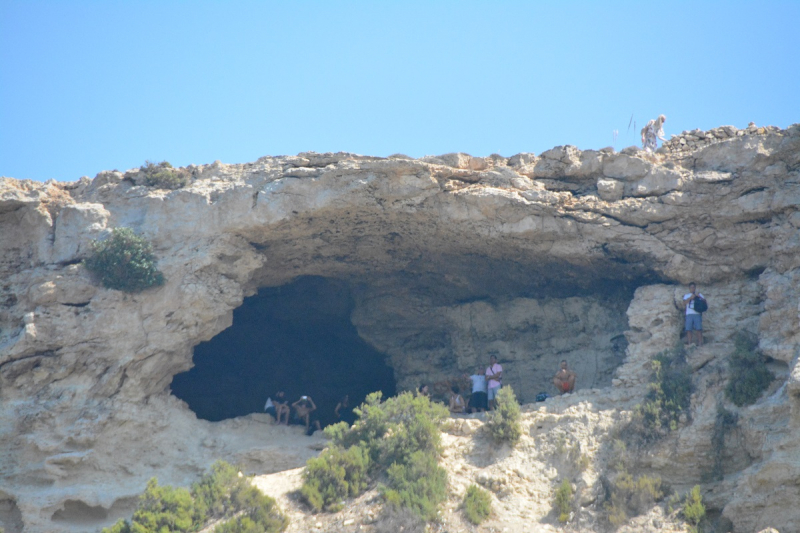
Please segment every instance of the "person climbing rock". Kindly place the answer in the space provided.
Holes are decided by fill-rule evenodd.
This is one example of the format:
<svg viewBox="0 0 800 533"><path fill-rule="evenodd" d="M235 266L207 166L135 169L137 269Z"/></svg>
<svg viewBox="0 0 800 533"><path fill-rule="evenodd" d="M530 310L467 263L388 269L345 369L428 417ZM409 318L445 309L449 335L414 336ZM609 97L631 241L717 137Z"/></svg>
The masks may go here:
<svg viewBox="0 0 800 533"><path fill-rule="evenodd" d="M658 138L664 142L668 141L664 137L663 124L666 120L666 116L662 114L656 119L650 120L641 131L642 144L644 149L649 153L653 153L657 148L657 142Z"/></svg>
<svg viewBox="0 0 800 533"><path fill-rule="evenodd" d="M685 320L686 342L687 347L693 343L693 337L695 346L703 346L703 337L702 314L694 309L698 299L705 300L705 297L697 291L696 282L691 282L688 287L690 292L683 296L683 303L685 310Z"/></svg>
<svg viewBox="0 0 800 533"><path fill-rule="evenodd" d="M559 394L573 393L577 377L577 374L569 369L566 360L561 360L560 367L553 378L553 382Z"/></svg>
<svg viewBox="0 0 800 533"><path fill-rule="evenodd" d="M502 385L502 380L503 368L497 361L497 357L494 355L490 355L490 365L485 372L486 379L488 380L488 391L489 409L494 411L496 396Z"/></svg>

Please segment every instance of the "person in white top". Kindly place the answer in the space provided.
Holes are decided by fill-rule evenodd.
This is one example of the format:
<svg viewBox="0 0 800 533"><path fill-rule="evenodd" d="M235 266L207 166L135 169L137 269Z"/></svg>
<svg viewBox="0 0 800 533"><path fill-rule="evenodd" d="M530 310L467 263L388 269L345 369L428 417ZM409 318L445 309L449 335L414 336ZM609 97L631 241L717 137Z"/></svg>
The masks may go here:
<svg viewBox="0 0 800 533"><path fill-rule="evenodd" d="M702 314L694 310L695 303L698 298L704 299L703 295L697 291L695 282L692 282L688 285L690 292L684 295L683 302L685 309L685 319L686 345L692 345L694 336L694 345L703 346L702 319Z"/></svg>
<svg viewBox="0 0 800 533"><path fill-rule="evenodd" d="M488 406L487 393L487 385L483 367L479 365L475 370L475 374L468 376L465 373L465 378L471 380L472 384L472 393L469 402L469 413L482 412L486 410Z"/></svg>
<svg viewBox="0 0 800 533"><path fill-rule="evenodd" d="M656 119L649 121L641 131L642 143L646 151L650 153L654 152L657 148L657 140L667 141L664 137L663 124L666 120L666 116L662 114Z"/></svg>

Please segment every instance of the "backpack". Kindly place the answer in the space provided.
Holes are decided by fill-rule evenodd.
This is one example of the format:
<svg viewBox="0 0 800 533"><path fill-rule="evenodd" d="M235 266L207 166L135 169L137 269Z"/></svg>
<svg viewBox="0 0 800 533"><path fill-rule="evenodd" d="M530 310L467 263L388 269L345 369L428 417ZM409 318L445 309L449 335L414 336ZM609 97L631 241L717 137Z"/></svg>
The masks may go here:
<svg viewBox="0 0 800 533"><path fill-rule="evenodd" d="M693 309L697 312L702 314L708 310L708 304L705 299L701 297L697 297L694 301Z"/></svg>

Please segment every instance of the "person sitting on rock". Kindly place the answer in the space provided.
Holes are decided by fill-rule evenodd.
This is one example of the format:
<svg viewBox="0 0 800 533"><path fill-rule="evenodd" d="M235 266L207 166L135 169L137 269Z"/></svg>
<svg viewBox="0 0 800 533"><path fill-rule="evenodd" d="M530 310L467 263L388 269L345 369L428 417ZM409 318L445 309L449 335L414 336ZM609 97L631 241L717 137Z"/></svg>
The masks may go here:
<svg viewBox="0 0 800 533"><path fill-rule="evenodd" d="M321 429L319 421L315 418L310 417L312 412L316 411L317 407L310 396L302 396L301 398L292 404L292 406L295 410L295 419L300 423L304 423L307 434L311 435L313 432L312 425L317 430Z"/></svg>
<svg viewBox="0 0 800 533"><path fill-rule="evenodd" d="M657 140L659 139L666 143L667 139L664 138L663 124L666 120L666 116L662 114L656 119L649 121L641 131L642 143L644 149L649 153L653 153L657 148Z"/></svg>
<svg viewBox="0 0 800 533"><path fill-rule="evenodd" d="M560 368L555 375L553 379L553 382L560 395L566 394L574 391L577 374L569 369L566 360L562 360L560 364Z"/></svg>
<svg viewBox="0 0 800 533"><path fill-rule="evenodd" d="M289 422L290 409L288 404L288 400L286 400L284 391L278 391L272 401L274 407L276 419L278 424L284 423L288 426Z"/></svg>
<svg viewBox="0 0 800 533"><path fill-rule="evenodd" d="M346 394L337 404L334 410L334 415L338 421L344 421L348 423L348 424L352 424L354 420L353 417L353 413L351 408L349 408L349 395Z"/></svg>
<svg viewBox="0 0 800 533"><path fill-rule="evenodd" d="M465 402L463 398L460 394L460 389L458 385L454 384L451 389L452 393L450 397L449 405L449 409L452 414L464 414L466 407Z"/></svg>
<svg viewBox="0 0 800 533"><path fill-rule="evenodd" d="M487 391L487 385L486 378L482 366L478 365L473 375L465 377L472 381L472 393L469 402L469 413L483 412L488 408Z"/></svg>
<svg viewBox="0 0 800 533"><path fill-rule="evenodd" d="M694 343L698 346L703 346L703 341L702 314L695 310L695 301L698 299L706 299L703 295L697 291L695 282L691 282L689 285L690 292L684 295L683 300L685 311L685 320L686 342L687 346L693 344L693 337L695 338Z"/></svg>

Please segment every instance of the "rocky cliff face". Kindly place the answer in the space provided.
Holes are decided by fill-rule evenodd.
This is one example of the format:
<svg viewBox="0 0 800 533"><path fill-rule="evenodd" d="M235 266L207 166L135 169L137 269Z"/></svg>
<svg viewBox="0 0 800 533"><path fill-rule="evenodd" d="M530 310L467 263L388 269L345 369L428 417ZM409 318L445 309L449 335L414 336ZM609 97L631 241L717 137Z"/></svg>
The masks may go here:
<svg viewBox="0 0 800 533"><path fill-rule="evenodd" d="M163 483L188 484L217 457L235 461L262 473L296 467L316 451L318 438L298 447L290 430L269 426L261 414L211 424L198 418L169 391L173 376L192 367L193 348L231 326L233 311L260 288L281 286L307 275L327 278L349 288L354 306L350 319L361 337L385 354L401 389L467 372L495 353L507 370L507 381L528 402L547 385L558 361L567 357L580 375L578 400L598 416L585 418L587 428L615 413L627 413L643 396L652 356L676 343L681 326L681 286L695 279L712 304L705 318L708 346L690 353L696 388L690 423L662 442L642 468L659 473L677 488L702 482L707 500L741 533L770 525L784 531L800 530L800 463L800 368L798 361L800 293L800 125L783 130L726 128L684 136L653 156L634 149L587 151L561 146L539 155L479 158L460 153L414 159L307 153L288 157L265 157L251 164L190 166L191 184L175 191L147 188L136 173L107 172L73 183L36 183L0 178L0 434L1 450L0 521L10 531L85 531L102 526L131 509L132 499L154 474ZM702 477L712 453L710 441L734 333L743 329L758 335L759 349L770 358L778 380L755 405L738 410L739 426L725 442L726 467L722 479ZM99 287L79 262L89 254L91 242L124 225L152 240L166 285L131 295ZM567 408L553 404L548 418L554 425ZM563 424L577 423L571 410Z"/></svg>

